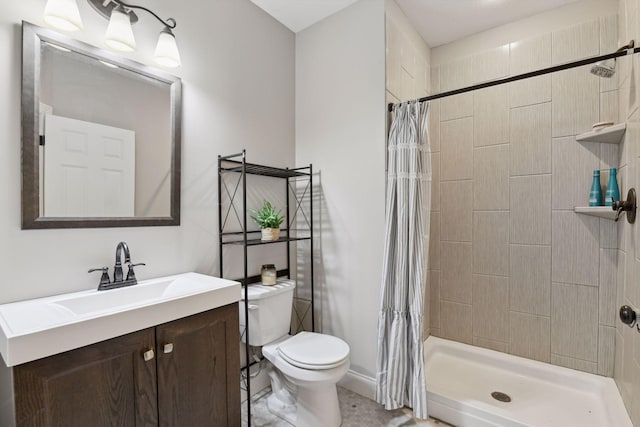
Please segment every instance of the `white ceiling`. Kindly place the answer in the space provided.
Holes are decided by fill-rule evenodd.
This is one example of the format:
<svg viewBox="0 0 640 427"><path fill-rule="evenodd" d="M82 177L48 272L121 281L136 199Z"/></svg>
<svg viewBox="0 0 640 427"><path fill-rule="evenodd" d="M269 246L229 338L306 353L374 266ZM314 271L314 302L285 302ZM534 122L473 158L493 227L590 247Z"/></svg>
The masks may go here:
<svg viewBox="0 0 640 427"><path fill-rule="evenodd" d="M577 1L578 0L395 0L413 25L430 47L434 47L452 42L461 38L524 18Z"/></svg>
<svg viewBox="0 0 640 427"><path fill-rule="evenodd" d="M300 31L356 2L358 0L250 0L287 27L294 32Z"/></svg>
<svg viewBox="0 0 640 427"><path fill-rule="evenodd" d="M395 0L413 25L430 47L435 47L452 42L461 38L574 2L579 0ZM359 0L250 0L273 17L294 32L298 32L358 1Z"/></svg>

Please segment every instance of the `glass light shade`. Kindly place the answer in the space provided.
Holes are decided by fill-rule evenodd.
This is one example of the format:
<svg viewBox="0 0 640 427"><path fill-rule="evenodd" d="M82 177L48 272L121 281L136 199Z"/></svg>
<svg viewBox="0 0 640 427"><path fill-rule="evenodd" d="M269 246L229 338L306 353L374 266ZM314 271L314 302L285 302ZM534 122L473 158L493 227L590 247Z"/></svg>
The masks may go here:
<svg viewBox="0 0 640 427"><path fill-rule="evenodd" d="M181 65L181 61L175 37L169 29L165 29L160 33L154 56L154 60L159 64L166 67L173 68L179 67Z"/></svg>
<svg viewBox="0 0 640 427"><path fill-rule="evenodd" d="M110 20L105 37L105 45L112 50L123 52L131 52L136 50L136 44L131 25L129 16L122 10L116 7L112 10Z"/></svg>
<svg viewBox="0 0 640 427"><path fill-rule="evenodd" d="M76 0L48 0L45 7L43 19L50 26L63 31L75 31L83 29L83 24L80 15Z"/></svg>

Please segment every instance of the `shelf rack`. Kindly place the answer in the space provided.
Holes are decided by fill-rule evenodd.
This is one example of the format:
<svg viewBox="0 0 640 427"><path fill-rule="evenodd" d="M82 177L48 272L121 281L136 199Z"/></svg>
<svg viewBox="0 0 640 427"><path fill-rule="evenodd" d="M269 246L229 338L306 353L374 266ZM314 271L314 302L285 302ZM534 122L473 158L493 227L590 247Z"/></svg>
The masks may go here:
<svg viewBox="0 0 640 427"><path fill-rule="evenodd" d="M224 256L223 247L228 246L241 246L243 250L243 276L234 279L242 283L245 301L244 308L245 324L245 345L246 367L241 370L246 370L247 414L248 426L251 427L251 409L250 358L248 286L262 281L260 275L249 276L248 261L249 248L264 245L273 245L286 247L286 268L277 270L276 276L291 278L291 242L310 241L310 279L311 330L315 331L314 280L313 244L313 165L293 169L273 167L246 162L246 151L226 156L218 156L218 203L219 237L219 260L220 276L224 277ZM261 241L259 230L248 230L247 199L247 175L252 175L284 179L286 184L285 228L281 228L281 238L276 241ZM242 200L240 214L236 211L241 230L226 231L227 219L234 207L234 201L240 188ZM307 229L302 230L291 228L296 219L298 211L302 209L302 201L308 196L309 206L308 218L302 211ZM222 177L227 174L238 174L238 180L234 189L230 190ZM306 180L306 188L300 198L290 184ZM223 213L223 203L224 193L230 202L227 211ZM293 195L294 211L291 216L291 194Z"/></svg>

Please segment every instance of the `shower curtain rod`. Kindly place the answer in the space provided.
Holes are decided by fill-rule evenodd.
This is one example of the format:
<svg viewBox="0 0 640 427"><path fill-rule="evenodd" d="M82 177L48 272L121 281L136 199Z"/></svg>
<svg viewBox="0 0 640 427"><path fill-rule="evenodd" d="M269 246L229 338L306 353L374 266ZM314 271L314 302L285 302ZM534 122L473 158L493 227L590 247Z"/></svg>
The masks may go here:
<svg viewBox="0 0 640 427"><path fill-rule="evenodd" d="M478 84L424 97L417 99L417 102L423 102L447 97L472 91L530 78L568 69L574 68L606 60L620 57L635 54L640 52L640 47L636 47L612 53L571 62L517 75L503 78ZM388 103L388 112L393 111L394 103Z"/></svg>

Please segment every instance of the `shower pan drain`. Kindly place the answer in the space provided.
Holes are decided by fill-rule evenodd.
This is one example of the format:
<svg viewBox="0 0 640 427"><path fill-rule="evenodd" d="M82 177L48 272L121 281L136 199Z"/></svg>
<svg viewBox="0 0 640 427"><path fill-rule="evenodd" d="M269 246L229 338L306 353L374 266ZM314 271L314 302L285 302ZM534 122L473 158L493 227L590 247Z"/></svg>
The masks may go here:
<svg viewBox="0 0 640 427"><path fill-rule="evenodd" d="M496 391L491 393L491 396L498 401L507 403L511 402L511 398L510 396L506 394L501 392Z"/></svg>

